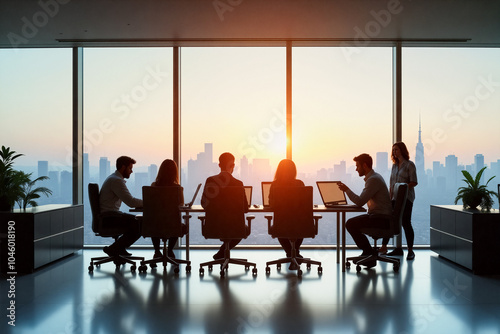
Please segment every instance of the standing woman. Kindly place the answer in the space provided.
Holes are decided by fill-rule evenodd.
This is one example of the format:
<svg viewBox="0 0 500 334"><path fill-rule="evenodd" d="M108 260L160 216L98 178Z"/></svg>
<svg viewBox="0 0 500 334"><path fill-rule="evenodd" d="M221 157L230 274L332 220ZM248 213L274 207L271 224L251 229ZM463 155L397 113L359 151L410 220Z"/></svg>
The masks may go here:
<svg viewBox="0 0 500 334"><path fill-rule="evenodd" d="M177 165L174 160L166 159L162 163L159 169L156 180L152 184L151 186L173 186L180 187L179 176ZM173 237L168 239L168 257L175 259L175 254L174 256L173 250L177 242L178 237ZM160 238L153 237L151 238L155 251L154 258L162 257L160 245ZM183 191L181 191L181 195L179 199L179 205L184 204ZM187 227L183 223L183 232L187 231Z"/></svg>
<svg viewBox="0 0 500 334"><path fill-rule="evenodd" d="M269 193L269 203L272 208L274 195L274 190L276 186L304 186L304 182L296 178L297 174L296 165L292 160L288 159L284 159L280 161L275 174L274 180L271 185ZM291 252L292 248L290 240L285 238L278 238L278 240L281 245L286 253L286 257L291 257ZM296 253L298 258L304 257L299 254L299 248L303 241L303 239L297 239L295 244L296 248ZM293 267L291 263L290 268L291 270L298 269Z"/></svg>
<svg viewBox="0 0 500 334"><path fill-rule="evenodd" d="M418 184L415 164L409 160L409 153L406 145L402 142L393 143L391 158L393 162L390 179L390 194L393 206L395 202L394 193L394 185L397 183L406 183L408 186L408 195L403 214L402 221L402 226L404 230L407 242L408 249L407 260L412 260L416 257L413 251L414 239L414 231L411 222L411 218L413 203L415 199L415 192L414 187ZM379 252L383 254L387 253L387 245L390 238L384 238ZM387 255L403 255L403 250L399 246L392 251Z"/></svg>

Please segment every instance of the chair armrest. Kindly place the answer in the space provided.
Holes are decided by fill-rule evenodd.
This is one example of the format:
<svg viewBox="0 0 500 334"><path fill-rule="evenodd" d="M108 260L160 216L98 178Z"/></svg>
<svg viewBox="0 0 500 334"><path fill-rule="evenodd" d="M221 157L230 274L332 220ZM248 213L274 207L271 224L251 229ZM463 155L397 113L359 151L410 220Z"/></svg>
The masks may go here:
<svg viewBox="0 0 500 334"><path fill-rule="evenodd" d="M254 215L246 215L246 217L245 217L248 223L249 232L250 230L251 232L251 221L256 218L255 217Z"/></svg>
<svg viewBox="0 0 500 334"><path fill-rule="evenodd" d="M321 215L313 215L314 222L315 228L315 233L318 234L318 225L319 219L323 218L322 217Z"/></svg>
<svg viewBox="0 0 500 334"><path fill-rule="evenodd" d="M264 217L267 219L268 223L268 233L270 232L272 225L271 227L272 218L273 220L273 215L265 215Z"/></svg>

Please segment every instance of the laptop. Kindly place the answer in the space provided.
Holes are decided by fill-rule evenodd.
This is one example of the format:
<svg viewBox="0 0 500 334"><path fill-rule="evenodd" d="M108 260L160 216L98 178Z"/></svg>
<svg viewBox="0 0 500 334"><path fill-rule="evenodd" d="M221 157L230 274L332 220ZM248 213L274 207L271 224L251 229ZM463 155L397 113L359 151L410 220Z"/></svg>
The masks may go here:
<svg viewBox="0 0 500 334"><path fill-rule="evenodd" d="M323 202L326 208L330 208L343 207L341 208L350 207L358 207L354 204L348 204L344 191L340 190L339 185L340 181L316 181Z"/></svg>
<svg viewBox="0 0 500 334"><path fill-rule="evenodd" d="M200 182L197 187L194 193L192 200L188 203L185 204L181 207L186 208L191 208L194 203L196 197L202 185Z"/></svg>
<svg viewBox="0 0 500 334"><path fill-rule="evenodd" d="M262 196L262 201L264 208L266 208L270 207L269 200L269 195L272 182L261 182Z"/></svg>
<svg viewBox="0 0 500 334"><path fill-rule="evenodd" d="M252 186L244 186L245 193L248 205L249 208L251 206L252 196Z"/></svg>

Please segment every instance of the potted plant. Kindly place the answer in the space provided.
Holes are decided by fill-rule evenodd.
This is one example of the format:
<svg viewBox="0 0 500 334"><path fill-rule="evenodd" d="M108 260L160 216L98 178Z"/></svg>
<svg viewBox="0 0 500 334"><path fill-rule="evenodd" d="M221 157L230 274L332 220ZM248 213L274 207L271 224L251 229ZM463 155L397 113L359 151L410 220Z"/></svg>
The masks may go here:
<svg viewBox="0 0 500 334"><path fill-rule="evenodd" d="M48 196L53 193L48 188L44 187L33 188L37 181L48 179L46 176L40 177L32 181L31 179L31 175L21 171L14 170L13 167L14 160L23 155L10 150L10 148L2 146L0 153L0 211L12 211L16 201L19 205L19 207L25 210L27 205L37 206L37 204L34 200L40 197L39 193L42 193Z"/></svg>
<svg viewBox="0 0 500 334"><path fill-rule="evenodd" d="M457 195L455 199L455 204L457 204L459 200L462 200L464 209L477 209L477 206L480 206L482 211L490 211L493 204L493 196L499 197L496 193L487 189L488 184L495 176L491 177L484 185L480 185L481 176L486 168L487 167L483 167L477 174L475 178L472 177L470 173L465 170L462 170L462 174L464 175L465 179L463 179L467 186L459 188Z"/></svg>
<svg viewBox="0 0 500 334"><path fill-rule="evenodd" d="M52 191L46 187L38 187L34 188L36 182L45 180L50 179L46 176L39 177L34 180L30 179L32 173L28 174L27 173L28 181L21 186L22 190L22 193L16 201L21 209L26 210L27 205L34 207L38 206L38 203L34 200L40 198L40 193L46 195L47 197L52 194Z"/></svg>

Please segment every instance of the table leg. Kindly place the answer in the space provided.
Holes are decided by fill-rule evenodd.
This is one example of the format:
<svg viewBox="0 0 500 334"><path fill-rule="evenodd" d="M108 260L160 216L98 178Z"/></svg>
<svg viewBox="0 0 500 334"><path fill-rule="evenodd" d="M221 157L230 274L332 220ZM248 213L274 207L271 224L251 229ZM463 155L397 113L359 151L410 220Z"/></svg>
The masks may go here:
<svg viewBox="0 0 500 334"><path fill-rule="evenodd" d="M189 225L189 219L192 216L188 215L187 215L183 218L185 218L185 222L187 230L187 232L185 236L186 238L186 260L189 261L190 259L189 252L189 248L190 244L189 239L190 232Z"/></svg>
<svg viewBox="0 0 500 334"><path fill-rule="evenodd" d="M345 266L346 262L346 238L345 221L346 213L344 212L342 212L342 272L345 272L346 268Z"/></svg>
<svg viewBox="0 0 500 334"><path fill-rule="evenodd" d="M340 212L337 212L336 226L337 234L336 250L337 252L337 263L341 262L340 261L340 232L341 234L340 227Z"/></svg>

